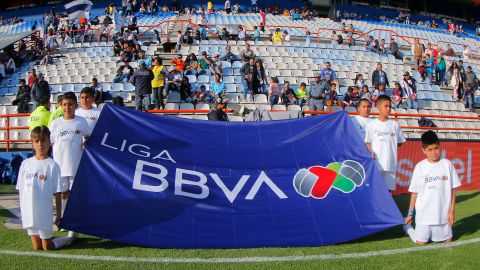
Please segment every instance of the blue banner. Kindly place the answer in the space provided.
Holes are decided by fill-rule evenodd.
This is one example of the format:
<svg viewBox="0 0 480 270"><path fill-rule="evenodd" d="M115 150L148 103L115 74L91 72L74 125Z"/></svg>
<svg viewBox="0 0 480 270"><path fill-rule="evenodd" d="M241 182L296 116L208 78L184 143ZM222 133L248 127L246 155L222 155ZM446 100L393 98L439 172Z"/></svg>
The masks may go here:
<svg viewBox="0 0 480 270"><path fill-rule="evenodd" d="M61 225L67 229L99 237L142 246L173 248L234 248L276 246L313 246L333 244L359 238L403 223L403 218L388 191L374 163L347 114L338 113L295 120L260 122L220 122L193 120L149 114L107 105L103 110L99 120L86 146Z"/></svg>

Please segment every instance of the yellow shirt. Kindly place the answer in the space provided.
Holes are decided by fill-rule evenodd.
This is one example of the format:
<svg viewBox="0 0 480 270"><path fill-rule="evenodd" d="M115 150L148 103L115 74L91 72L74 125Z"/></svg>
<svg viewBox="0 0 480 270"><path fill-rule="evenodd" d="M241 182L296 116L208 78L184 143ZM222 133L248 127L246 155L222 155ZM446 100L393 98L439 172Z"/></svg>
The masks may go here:
<svg viewBox="0 0 480 270"><path fill-rule="evenodd" d="M51 114L51 112L47 110L44 106L38 106L31 114L29 118L29 127L30 131L34 129L35 127L40 126L44 126L48 127Z"/></svg>
<svg viewBox="0 0 480 270"><path fill-rule="evenodd" d="M211 1L210 0L207 4L207 9L209 10L213 10L213 2Z"/></svg>
<svg viewBox="0 0 480 270"><path fill-rule="evenodd" d="M164 71L164 67L162 66L153 66L152 71L154 75L154 79L152 81L152 88L156 88L163 87L164 85L165 76L164 75L162 72Z"/></svg>
<svg viewBox="0 0 480 270"><path fill-rule="evenodd" d="M282 42L281 32L274 32L273 37L273 42Z"/></svg>

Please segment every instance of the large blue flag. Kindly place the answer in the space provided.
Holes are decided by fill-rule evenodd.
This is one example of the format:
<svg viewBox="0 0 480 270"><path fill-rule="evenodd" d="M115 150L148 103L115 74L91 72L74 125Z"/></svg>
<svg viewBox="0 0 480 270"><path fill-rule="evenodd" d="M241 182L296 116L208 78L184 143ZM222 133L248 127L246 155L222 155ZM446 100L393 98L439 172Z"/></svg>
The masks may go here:
<svg viewBox="0 0 480 270"><path fill-rule="evenodd" d="M99 120L86 146L61 225L67 229L116 241L151 247L192 248L228 248L274 246L313 246L340 243L371 234L404 223L401 214L391 197L374 163L347 114L339 113L296 120L261 122L213 122L154 115L108 105L103 110Z"/></svg>

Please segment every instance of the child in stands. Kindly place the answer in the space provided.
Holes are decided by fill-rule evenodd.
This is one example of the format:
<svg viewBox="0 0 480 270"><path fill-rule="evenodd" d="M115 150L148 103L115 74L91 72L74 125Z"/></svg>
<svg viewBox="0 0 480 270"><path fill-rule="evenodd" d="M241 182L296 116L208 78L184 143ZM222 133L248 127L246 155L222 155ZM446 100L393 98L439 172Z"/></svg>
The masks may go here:
<svg viewBox="0 0 480 270"><path fill-rule="evenodd" d="M454 166L450 160L441 157L441 153L440 142L436 134L432 131L427 131L421 137L422 151L426 157L415 166L408 191L412 193L407 218L406 216L404 228L407 233L413 242L420 245L425 245L430 240L434 242L451 242L453 236L452 229L455 219L456 190L461 184ZM415 218L416 228L413 230L412 221L415 213Z"/></svg>
<svg viewBox="0 0 480 270"><path fill-rule="evenodd" d="M45 126L37 126L32 130L30 135L35 152L35 156L24 160L20 168L18 180L16 188L19 192L20 205L23 228L27 229L28 234L31 238L32 244L34 250L51 250L58 249L70 243L72 239L67 237L57 238L53 238L53 212L52 197L55 196L56 212L55 224L58 226L60 222L62 206L61 201L61 193L65 191L65 187L61 185L61 177L60 168L54 160L49 157L48 153L50 146L50 130Z"/></svg>
<svg viewBox="0 0 480 270"><path fill-rule="evenodd" d="M338 98L338 94L336 90L336 84L334 83L330 83L330 89L327 94L326 98L327 106L329 107L334 106L338 106L339 104Z"/></svg>
<svg viewBox="0 0 480 270"><path fill-rule="evenodd" d="M365 144L370 151L372 156L376 160L385 182L388 189L392 191L396 189L397 150L397 147L402 145L406 141L404 137L398 122L388 119L391 112L391 100L389 96L383 95L378 97L376 104L379 114L378 118L369 123L366 130Z"/></svg>
<svg viewBox="0 0 480 270"><path fill-rule="evenodd" d="M62 109L64 113L63 117L54 120L51 124L51 132L50 139L53 144L53 156L60 168L61 174L61 181L62 189L66 191L62 195L62 209L65 209L69 193L72 187L73 183L83 152L84 141L86 141L90 133L90 129L86 120L82 117L74 115L77 107L77 96L72 92L68 92L64 94L62 102ZM76 233L72 232L68 232L70 237L77 237Z"/></svg>

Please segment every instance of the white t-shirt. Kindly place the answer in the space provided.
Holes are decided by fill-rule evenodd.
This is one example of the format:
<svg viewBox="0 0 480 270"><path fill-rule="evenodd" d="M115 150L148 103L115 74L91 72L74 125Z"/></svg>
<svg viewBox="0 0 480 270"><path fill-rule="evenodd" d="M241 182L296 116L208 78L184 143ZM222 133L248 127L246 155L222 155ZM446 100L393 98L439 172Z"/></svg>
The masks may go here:
<svg viewBox="0 0 480 270"><path fill-rule="evenodd" d="M463 52L463 57L464 59L468 59L469 58L470 50L468 47L464 49Z"/></svg>
<svg viewBox="0 0 480 270"><path fill-rule="evenodd" d="M76 115L75 118L70 120L66 120L62 117L58 118L52 122L50 126L51 136L51 141L53 144L53 155L54 159L60 167L62 177L70 176L71 177L75 176L83 153L83 138L89 136L90 130L86 120L82 117Z"/></svg>
<svg viewBox="0 0 480 270"><path fill-rule="evenodd" d="M461 185L456 171L452 163L446 159L442 159L438 162L431 164L428 160L424 159L415 166L410 185L409 192L418 194L415 206L416 214L415 218L416 224L427 225L442 225L448 223L448 213L450 209L452 197L451 190Z"/></svg>
<svg viewBox="0 0 480 270"><path fill-rule="evenodd" d="M79 116L85 118L90 129L89 135L91 134L99 118L101 111L100 109L92 107L91 109L85 110L81 108L78 108L75 113L76 116Z"/></svg>
<svg viewBox="0 0 480 270"><path fill-rule="evenodd" d="M353 123L356 128L359 135L363 142L364 140L365 142L366 134L366 128L369 123L374 120L372 118L364 117L363 117L359 115L354 115L356 116L351 117Z"/></svg>
<svg viewBox="0 0 480 270"><path fill-rule="evenodd" d="M54 160L50 158L42 160L37 160L34 156L23 161L20 167L16 188L19 192L19 197L23 228L34 228L37 230L42 230L51 231L53 223L53 195L60 192L64 192L60 183L60 168Z"/></svg>
<svg viewBox="0 0 480 270"><path fill-rule="evenodd" d="M404 143L406 140L403 136L401 128L396 121L388 120L384 123L378 119L375 120L371 121L366 128L366 133L365 142L370 144L377 157L377 163L381 171L396 171L397 165L397 151L398 143Z"/></svg>

